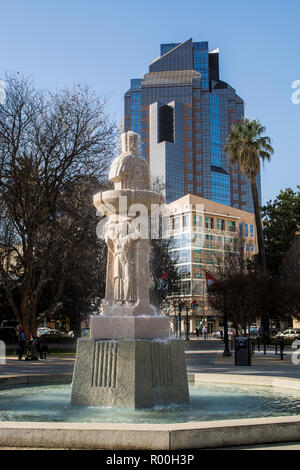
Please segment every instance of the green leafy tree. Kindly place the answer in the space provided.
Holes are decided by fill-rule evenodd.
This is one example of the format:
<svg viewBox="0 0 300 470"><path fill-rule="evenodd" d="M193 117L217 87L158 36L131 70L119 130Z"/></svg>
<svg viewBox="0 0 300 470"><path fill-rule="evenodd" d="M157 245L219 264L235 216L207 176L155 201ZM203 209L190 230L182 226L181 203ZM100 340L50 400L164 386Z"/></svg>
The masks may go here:
<svg viewBox="0 0 300 470"><path fill-rule="evenodd" d="M290 187L281 192L273 201L268 201L266 205L262 209L263 228L265 243L268 269L274 274L279 272L284 258L291 246L300 223L300 186L298 186L298 191L293 191Z"/></svg>

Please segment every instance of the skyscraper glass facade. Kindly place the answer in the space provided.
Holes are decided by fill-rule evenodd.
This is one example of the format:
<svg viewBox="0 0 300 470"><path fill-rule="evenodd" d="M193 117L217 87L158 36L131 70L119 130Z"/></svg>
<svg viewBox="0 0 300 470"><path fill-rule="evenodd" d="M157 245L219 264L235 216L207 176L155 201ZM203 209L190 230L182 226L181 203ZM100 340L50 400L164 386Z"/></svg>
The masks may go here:
<svg viewBox="0 0 300 470"><path fill-rule="evenodd" d="M151 174L162 177L166 188L166 198L168 203L188 193L248 211L253 212L253 206L250 182L241 173L238 167L231 168L224 150L227 138L232 126L244 118L244 103L232 87L219 79L219 49L210 52L208 41L194 42L190 39L182 43L161 44L161 55L149 65L149 72L141 79L131 79L131 87L125 95L125 109L124 124L125 130L133 130L140 135L142 156L149 161ZM260 175L257 182L260 195Z"/></svg>

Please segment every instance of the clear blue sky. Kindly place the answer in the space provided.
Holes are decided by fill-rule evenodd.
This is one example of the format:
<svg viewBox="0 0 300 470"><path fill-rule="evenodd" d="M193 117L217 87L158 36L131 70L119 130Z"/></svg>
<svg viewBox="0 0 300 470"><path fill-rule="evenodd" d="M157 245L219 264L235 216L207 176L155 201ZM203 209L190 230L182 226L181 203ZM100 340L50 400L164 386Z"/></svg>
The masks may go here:
<svg viewBox="0 0 300 470"><path fill-rule="evenodd" d="M282 188L291 187L295 189L300 182L300 157L299 144L300 122L300 105L291 104L292 82L300 79L300 0L253 0L248 2L240 0L154 0L148 1L138 0L0 0L0 79L5 71L17 71L33 77L36 86L44 88L55 88L76 83L89 83L98 93L110 97L109 109L113 118L119 120L123 114L123 94L129 87L129 79L141 77L148 71L148 64L159 55L160 43L169 42L180 42L192 37L194 41L209 40L210 49L220 48L220 61L221 79L231 84L246 103L246 117L257 118L266 126L268 135L272 137L275 153L271 163L266 165L262 175L263 202L274 198Z"/></svg>

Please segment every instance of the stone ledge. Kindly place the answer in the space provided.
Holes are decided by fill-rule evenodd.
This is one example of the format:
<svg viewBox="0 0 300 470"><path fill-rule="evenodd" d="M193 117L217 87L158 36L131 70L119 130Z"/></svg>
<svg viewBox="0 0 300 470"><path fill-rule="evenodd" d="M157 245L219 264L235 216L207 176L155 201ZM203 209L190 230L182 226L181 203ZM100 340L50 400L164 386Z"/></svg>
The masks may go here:
<svg viewBox="0 0 300 470"><path fill-rule="evenodd" d="M169 318L164 316L106 316L90 316L90 338L95 339L165 339L169 337Z"/></svg>
<svg viewBox="0 0 300 470"><path fill-rule="evenodd" d="M70 448L75 449L140 450L168 450L212 448L300 441L300 416L284 416L283 417L257 418L233 420L199 422L159 424L76 423L12 422L0 422L0 447L4 447L56 449ZM279 377L244 376L231 374L206 374L196 373L188 375L191 382L194 378L196 383L204 382L217 383L246 383L253 385L285 386L286 389L299 387L300 379L290 379ZM31 383L31 376L7 376L2 378L1 383L9 386L18 383L13 379L21 379L25 385ZM52 375L52 380L60 378L64 375L66 380L71 378L71 374ZM45 380L48 375L39 375L40 379Z"/></svg>
<svg viewBox="0 0 300 470"><path fill-rule="evenodd" d="M0 387L2 388L6 386L20 385L41 384L51 384L71 383L73 375L72 373L60 373L56 374L45 374L23 375L12 375L0 376Z"/></svg>
<svg viewBox="0 0 300 470"><path fill-rule="evenodd" d="M0 447L46 448L51 449L56 448L118 450L167 450L213 448L257 444L299 441L300 435L300 417L292 416L285 417L219 421L171 424L139 424L75 423L47 423L41 422L28 423L0 422Z"/></svg>

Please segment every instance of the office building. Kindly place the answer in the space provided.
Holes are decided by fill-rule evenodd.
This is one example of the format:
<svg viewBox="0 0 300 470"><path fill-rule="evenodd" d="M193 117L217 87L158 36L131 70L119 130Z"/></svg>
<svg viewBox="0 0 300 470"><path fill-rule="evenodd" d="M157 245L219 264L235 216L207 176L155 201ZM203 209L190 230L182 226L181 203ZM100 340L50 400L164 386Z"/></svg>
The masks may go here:
<svg viewBox="0 0 300 470"><path fill-rule="evenodd" d="M165 187L166 202L170 203L188 194L193 194L209 200L249 212L253 212L253 206L250 182L239 170L237 166L231 168L227 156L224 151L226 140L232 126L244 118L244 101L231 86L220 79L219 68L219 49L209 51L208 42L194 42L190 39L182 43L162 44L159 57L150 64L149 71L141 78L131 80L131 86L125 95L124 130L132 130L140 134L141 154L149 162L151 177L161 177ZM260 196L260 175L256 180Z"/></svg>
<svg viewBox="0 0 300 470"><path fill-rule="evenodd" d="M209 306L206 298L207 286L206 273L217 277L215 265L223 262L227 251L238 253L242 244L244 248L244 254L245 258L252 256L258 252L255 217L252 213L218 203L193 195L187 195L168 205L170 221L169 226L169 236L172 240L170 251L172 257L175 261L180 277L180 287L177 293L169 298L171 315L173 316L173 330L178 317L173 314L178 314L178 309L174 311L173 304L178 305L178 302L183 301L188 305L195 304L196 308L189 310L190 317L190 330L194 331L201 323L207 325L209 333L218 330L222 323L222 313L214 312Z"/></svg>

